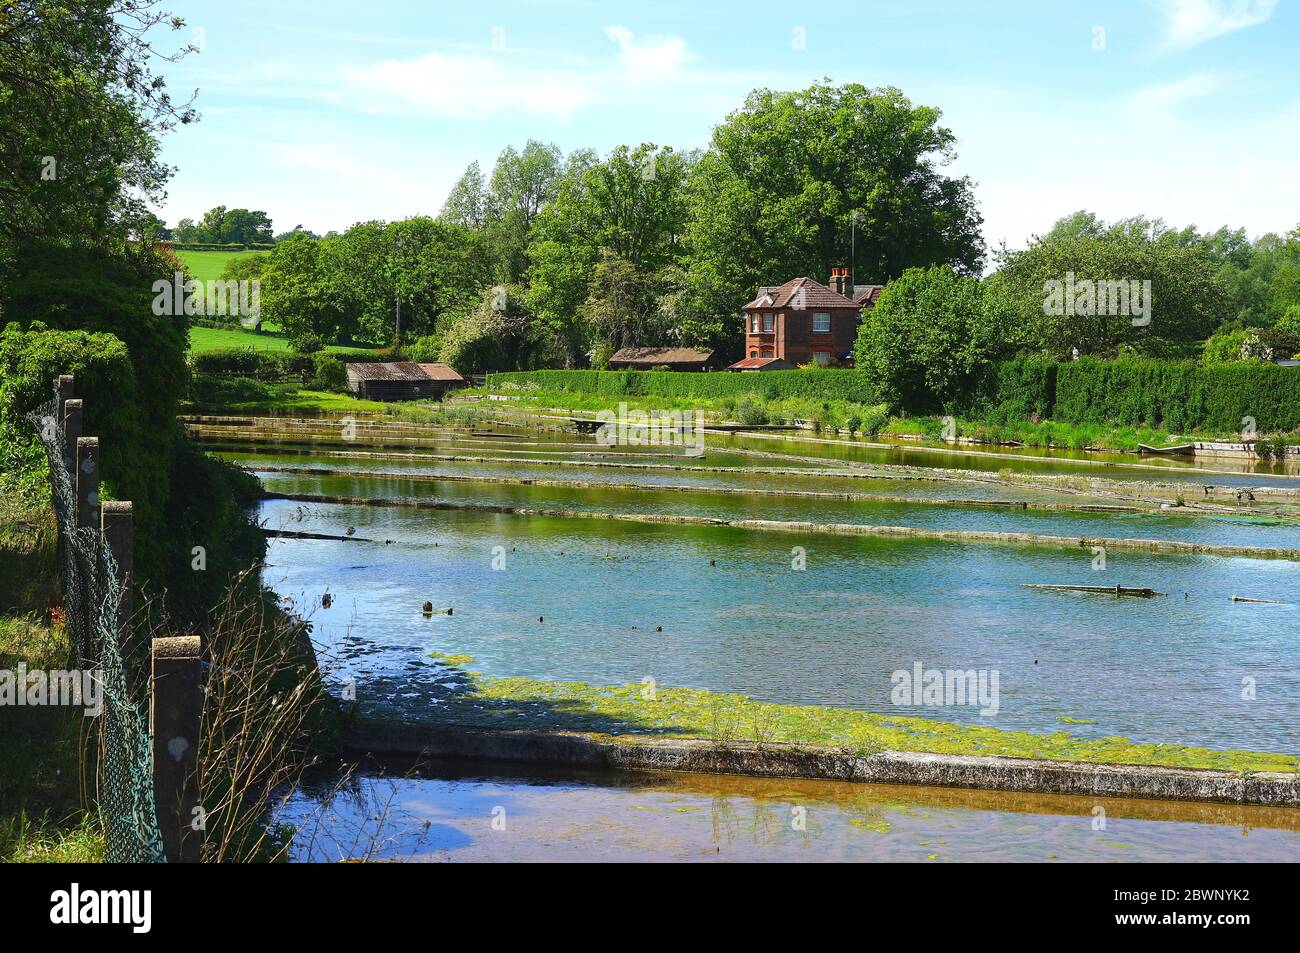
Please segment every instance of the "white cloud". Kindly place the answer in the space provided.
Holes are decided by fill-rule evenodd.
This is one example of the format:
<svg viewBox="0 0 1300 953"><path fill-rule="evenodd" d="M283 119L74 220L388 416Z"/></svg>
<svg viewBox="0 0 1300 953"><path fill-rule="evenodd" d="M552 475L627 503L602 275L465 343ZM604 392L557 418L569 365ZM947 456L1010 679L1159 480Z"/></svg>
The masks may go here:
<svg viewBox="0 0 1300 953"><path fill-rule="evenodd" d="M369 112L387 112L408 109L444 117L471 118L507 110L519 110L534 115L565 119L595 98L590 85L577 76L551 70L532 70L511 65L501 57L489 57L479 54L453 55L431 52L411 60L386 60L369 67L341 67L340 74L348 85L372 97L362 107Z"/></svg>
<svg viewBox="0 0 1300 953"><path fill-rule="evenodd" d="M609 96L612 86L639 87L674 79L690 57L683 38L667 35L636 35L623 25L606 26L604 34L619 47L617 65L609 60L584 60L569 58L565 66L557 69L554 55L515 50L486 53L477 51L431 52L409 59L389 59L365 66L344 66L338 71L344 86L343 94L332 97L342 104L373 113L411 112L448 118L465 119L514 112L554 119L568 119L579 110Z"/></svg>
<svg viewBox="0 0 1300 953"><path fill-rule="evenodd" d="M671 35L646 35L638 39L630 29L621 25L611 25L604 28L605 35L618 45L625 74L632 80L639 83L672 78L689 58L684 38Z"/></svg>
<svg viewBox="0 0 1300 953"><path fill-rule="evenodd" d="M1167 49L1185 49L1238 30L1258 25L1270 19L1277 5L1277 0L1162 0L1161 6L1166 22L1166 31L1162 46Z"/></svg>
<svg viewBox="0 0 1300 953"><path fill-rule="evenodd" d="M1191 100L1211 95L1223 88L1221 80L1212 73L1198 73L1173 82L1144 88L1130 97L1128 105L1132 111L1146 118L1163 118L1175 107Z"/></svg>

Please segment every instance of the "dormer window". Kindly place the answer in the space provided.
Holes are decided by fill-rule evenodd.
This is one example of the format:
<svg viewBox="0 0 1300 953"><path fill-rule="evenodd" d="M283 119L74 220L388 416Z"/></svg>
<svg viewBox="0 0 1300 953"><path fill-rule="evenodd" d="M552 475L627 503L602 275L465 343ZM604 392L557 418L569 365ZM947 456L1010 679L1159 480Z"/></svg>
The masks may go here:
<svg viewBox="0 0 1300 953"><path fill-rule="evenodd" d="M759 325L760 319L758 313L754 313L751 317L751 329L752 333L759 333Z"/></svg>
<svg viewBox="0 0 1300 953"><path fill-rule="evenodd" d="M762 330L765 332L770 332L774 331L774 315L770 312L765 312L762 316Z"/></svg>

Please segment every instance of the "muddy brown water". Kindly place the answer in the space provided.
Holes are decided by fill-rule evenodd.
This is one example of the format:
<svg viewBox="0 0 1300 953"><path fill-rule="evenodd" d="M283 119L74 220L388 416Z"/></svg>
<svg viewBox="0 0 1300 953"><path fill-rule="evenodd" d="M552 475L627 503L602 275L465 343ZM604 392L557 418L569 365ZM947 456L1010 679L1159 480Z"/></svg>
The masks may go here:
<svg viewBox="0 0 1300 953"><path fill-rule="evenodd" d="M1300 856L1300 810L796 780L677 774L590 774L462 764L437 766L417 774L385 775L372 769L339 791L326 782L294 796L279 817L298 826L295 861L334 861L346 858L421 862L682 861L1113 862L1160 861L1291 861Z"/></svg>

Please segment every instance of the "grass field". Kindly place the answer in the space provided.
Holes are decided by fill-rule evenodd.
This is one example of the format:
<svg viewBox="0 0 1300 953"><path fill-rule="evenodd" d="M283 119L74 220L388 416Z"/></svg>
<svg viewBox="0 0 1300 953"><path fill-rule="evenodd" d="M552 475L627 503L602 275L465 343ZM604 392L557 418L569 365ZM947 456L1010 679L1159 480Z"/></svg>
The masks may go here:
<svg viewBox="0 0 1300 953"><path fill-rule="evenodd" d="M252 348L256 350L273 351L287 351L291 349L289 339L278 334L265 333L257 334L246 331L221 329L193 326L189 330L190 348L191 354L230 348Z"/></svg>
<svg viewBox="0 0 1300 953"><path fill-rule="evenodd" d="M225 252L180 250L175 253L186 266L194 279L201 281L214 280L220 278L227 263L231 260L266 253L254 251L235 251Z"/></svg>

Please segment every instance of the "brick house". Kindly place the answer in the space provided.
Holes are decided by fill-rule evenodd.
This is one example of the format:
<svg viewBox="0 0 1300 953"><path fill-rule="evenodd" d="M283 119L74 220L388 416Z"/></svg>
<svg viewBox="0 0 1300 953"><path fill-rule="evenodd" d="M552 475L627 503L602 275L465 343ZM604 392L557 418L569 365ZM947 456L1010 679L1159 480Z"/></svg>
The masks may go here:
<svg viewBox="0 0 1300 953"><path fill-rule="evenodd" d="M744 355L741 361L730 366L728 370L762 370L768 361L799 365L815 363L825 366L853 367L852 351L863 311L874 307L883 285L854 285L845 266L832 269L829 287L806 277L795 278L780 286L760 288L757 297L742 308L745 336Z"/></svg>

